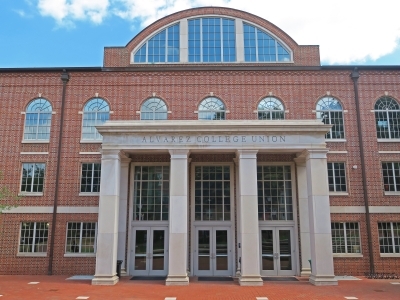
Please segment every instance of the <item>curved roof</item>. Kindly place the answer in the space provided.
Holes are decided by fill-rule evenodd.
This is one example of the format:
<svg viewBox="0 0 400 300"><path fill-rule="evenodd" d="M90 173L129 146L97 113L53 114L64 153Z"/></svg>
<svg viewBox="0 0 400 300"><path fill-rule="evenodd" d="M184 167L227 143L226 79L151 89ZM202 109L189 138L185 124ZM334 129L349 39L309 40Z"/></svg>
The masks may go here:
<svg viewBox="0 0 400 300"><path fill-rule="evenodd" d="M242 20L245 23L253 26L269 35L272 39L277 40L280 45L289 52L291 57L290 62L293 65L306 65L311 66L320 65L319 56L319 46L299 46L288 34L272 23L260 17L243 11L230 8L220 7L200 7L185 10L169 15L158 20L146 27L131 40L127 44L125 47L109 47L105 48L104 59L104 67L121 67L134 66L132 56L138 49L152 37L166 28L183 20L205 17L217 17ZM178 63L189 63L186 61L181 61ZM287 61L283 64L287 65ZM276 61L275 64L280 62Z"/></svg>

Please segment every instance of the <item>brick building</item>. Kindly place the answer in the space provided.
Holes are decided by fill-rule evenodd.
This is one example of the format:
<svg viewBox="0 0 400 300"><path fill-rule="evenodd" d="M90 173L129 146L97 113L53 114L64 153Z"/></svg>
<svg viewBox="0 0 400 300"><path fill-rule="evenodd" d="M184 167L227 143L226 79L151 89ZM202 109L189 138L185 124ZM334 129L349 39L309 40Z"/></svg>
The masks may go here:
<svg viewBox="0 0 400 300"><path fill-rule="evenodd" d="M16 207L0 215L0 274L94 274L93 284L115 284L116 260L122 260L122 274L133 276L164 276L167 284L188 284L188 276L238 276L241 285L262 285L262 276L310 276L310 281L317 285L338 284L333 275L362 275L366 272L400 273L400 66L320 66L319 46L302 46L273 24L252 14L228 8L206 7L182 11L160 19L143 30L124 47L105 47L103 67L0 69L0 170L4 173L3 183L22 196Z"/></svg>

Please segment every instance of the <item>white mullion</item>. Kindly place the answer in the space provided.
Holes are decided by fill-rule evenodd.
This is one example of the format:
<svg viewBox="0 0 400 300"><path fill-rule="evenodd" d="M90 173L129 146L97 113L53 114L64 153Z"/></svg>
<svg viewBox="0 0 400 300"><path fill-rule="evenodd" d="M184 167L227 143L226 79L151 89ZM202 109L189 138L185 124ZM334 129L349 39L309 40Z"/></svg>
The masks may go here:
<svg viewBox="0 0 400 300"><path fill-rule="evenodd" d="M203 38L202 23L202 18L200 18L200 27L199 25L200 33L200 62L203 62Z"/></svg>
<svg viewBox="0 0 400 300"><path fill-rule="evenodd" d="M34 252L36 241L35 242L36 238L36 224L38 223L34 222L33 221L34 225L33 234L32 244L32 248L31 252L34 253L35 251Z"/></svg>
<svg viewBox="0 0 400 300"><path fill-rule="evenodd" d="M32 163L32 171L33 169L32 174L32 178L30 190L29 192L33 192L34 181L35 175L35 171L36 167L35 163Z"/></svg>
<svg viewBox="0 0 400 300"><path fill-rule="evenodd" d="M395 244L394 233L393 226L393 222L390 222L391 229L392 245L392 250L394 254L395 252Z"/></svg>
<svg viewBox="0 0 400 300"><path fill-rule="evenodd" d="M394 162L391 163L392 165L393 178L394 184L394 188L396 192L397 190L397 185L396 178L395 173L396 175L395 171Z"/></svg>
<svg viewBox="0 0 400 300"><path fill-rule="evenodd" d="M259 60L258 53L258 35L257 28L253 26L255 34L255 42L256 50L255 48L256 52L256 62L260 61Z"/></svg>
<svg viewBox="0 0 400 300"><path fill-rule="evenodd" d="M386 114L388 126L389 140L391 137L391 133L390 124L389 111L390 110L386 109Z"/></svg>
<svg viewBox="0 0 400 300"><path fill-rule="evenodd" d="M97 251L97 222L95 222L95 230L94 243L94 247L93 245L94 249L95 254Z"/></svg>
<svg viewBox="0 0 400 300"><path fill-rule="evenodd" d="M223 51L223 41L224 43L223 36L223 18L219 18L220 20L220 30L221 46L220 44L221 52L221 61L219 62L224 62ZM228 27L229 29L229 24Z"/></svg>
<svg viewBox="0 0 400 300"><path fill-rule="evenodd" d="M166 31L165 38L165 63L168 63L168 28L166 28L165 31Z"/></svg>
<svg viewBox="0 0 400 300"><path fill-rule="evenodd" d="M143 166L140 166L140 172L139 189L139 221L142 221L142 193L143 189L142 185L143 181Z"/></svg>
<svg viewBox="0 0 400 300"><path fill-rule="evenodd" d="M279 57L278 52L278 43L276 39L274 39L275 43L276 58L276 60L274 61L278 62L278 55Z"/></svg>
<svg viewBox="0 0 400 300"><path fill-rule="evenodd" d="M96 164L92 163L91 164L92 169L91 180L91 188L90 192L93 192L94 175L94 165Z"/></svg>
<svg viewBox="0 0 400 300"><path fill-rule="evenodd" d="M149 62L148 59L148 44L149 40L148 40L145 45L146 50L145 53L145 62Z"/></svg>
<svg viewBox="0 0 400 300"><path fill-rule="evenodd" d="M40 110L37 114L37 119L38 117L36 127L36 139L35 137L36 141L38 138L39 124L40 120L39 122L40 118Z"/></svg>
<svg viewBox="0 0 400 300"><path fill-rule="evenodd" d="M345 245L345 253L348 253L347 246L347 237L346 226L346 222L343 222L344 237Z"/></svg>
<svg viewBox="0 0 400 300"><path fill-rule="evenodd" d="M79 248L79 253L81 253L82 239L83 226L83 222L80 222L80 236L78 250Z"/></svg>

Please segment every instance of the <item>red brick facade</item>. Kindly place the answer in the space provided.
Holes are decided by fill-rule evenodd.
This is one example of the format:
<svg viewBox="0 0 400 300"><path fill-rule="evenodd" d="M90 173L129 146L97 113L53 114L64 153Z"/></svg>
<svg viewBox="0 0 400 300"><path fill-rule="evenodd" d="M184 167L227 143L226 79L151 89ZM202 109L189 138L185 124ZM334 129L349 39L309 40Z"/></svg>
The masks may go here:
<svg viewBox="0 0 400 300"><path fill-rule="evenodd" d="M253 120L257 118L256 111L259 100L271 94L281 100L287 112L284 118L293 120L316 119L316 103L322 97L328 94L340 100L344 110L345 142L327 142L328 150L344 152L328 154L328 162L346 162L348 195L330 197L331 206L365 206L359 148L364 147L369 206L400 206L400 195L384 195L381 161L400 162L400 142L377 142L374 105L378 98L386 94L400 102L400 68L392 67L360 66L359 93L363 145L359 145L354 86L350 75L355 67L320 67L318 46L299 46L285 33L267 21L244 12L230 9L209 7L188 10L165 17L146 28L123 48L105 48L104 68L89 69L66 69L71 79L66 85L66 96L62 148L58 148L62 93L61 69L29 69L0 70L0 168L5 176L2 182L16 194L20 191L22 162L45 162L46 166L43 196L24 196L17 201L18 207L29 206L53 207L55 198L55 183L58 150L61 152L58 206L98 206L98 196L79 196L80 182L80 166L82 162L101 162L101 154L79 154L83 152L100 152L101 143L81 143L82 111L86 102L97 95L109 103L111 111L110 120L140 120L138 112L143 101L155 94L166 102L169 111L168 120L197 120L196 111L200 102L211 93L223 101L228 111L226 120ZM165 25L180 19L205 14L216 14L243 18L269 30L294 50L294 63L281 65L256 64L182 65L159 65L137 66L130 65L130 52L151 33ZM40 221L52 223L52 214L19 214L7 213L0 215L0 274L47 274L49 257L17 257L20 221ZM95 257L64 257L66 224L70 221L97 221L97 214L78 214L60 213L57 217L54 251L53 274L94 274ZM49 143L22 143L26 105L37 97L45 98L52 104L53 110ZM335 273L339 275L360 275L370 270L369 260L368 239L365 214L331 214L332 222L360 222L362 257L334 257ZM380 257L377 222L400 222L400 214L382 214L372 213L370 216L375 272L400 273L400 257ZM260 162L284 162L293 161L293 155L274 154L258 156ZM156 161L169 162L169 155L154 156L133 157L132 161L140 162ZM192 162L211 162L215 160L212 156L193 155ZM46 154L22 154L26 152L46 152ZM379 151L392 151L392 153L379 153Z"/></svg>

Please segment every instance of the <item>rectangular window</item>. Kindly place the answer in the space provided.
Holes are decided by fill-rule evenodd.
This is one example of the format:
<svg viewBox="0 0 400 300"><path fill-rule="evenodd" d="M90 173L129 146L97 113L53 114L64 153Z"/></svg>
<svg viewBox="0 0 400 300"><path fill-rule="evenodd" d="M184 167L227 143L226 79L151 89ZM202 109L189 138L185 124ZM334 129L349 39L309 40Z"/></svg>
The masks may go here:
<svg viewBox="0 0 400 300"><path fill-rule="evenodd" d="M328 172L329 191L334 192L346 192L347 190L346 184L346 180L345 163L334 162L330 162L327 164Z"/></svg>
<svg viewBox="0 0 400 300"><path fill-rule="evenodd" d="M383 222L378 224L378 225L380 253L386 253L399 254L400 252L400 222Z"/></svg>
<svg viewBox="0 0 400 300"><path fill-rule="evenodd" d="M21 193L39 193L43 192L44 179L45 171L45 163L23 163L22 170Z"/></svg>
<svg viewBox="0 0 400 300"><path fill-rule="evenodd" d="M293 206L292 191L291 170L291 166L257 166L258 203L258 218L260 221L279 220L285 220L283 221L293 220Z"/></svg>
<svg viewBox="0 0 400 300"><path fill-rule="evenodd" d="M97 222L69 222L67 226L67 233L66 248L65 253L95 253L96 246Z"/></svg>
<svg viewBox="0 0 400 300"><path fill-rule="evenodd" d="M101 165L101 163L83 163L82 165L81 178L81 185L80 192L83 193L98 193L100 190Z"/></svg>
<svg viewBox="0 0 400 300"><path fill-rule="evenodd" d="M400 192L400 162L385 162L383 163L382 164L382 170L384 185L384 189L385 191L396 192Z"/></svg>
<svg viewBox="0 0 400 300"><path fill-rule="evenodd" d="M169 179L170 173L169 166L135 166L134 193L134 220L141 221L168 221L169 203Z"/></svg>
<svg viewBox="0 0 400 300"><path fill-rule="evenodd" d="M22 222L20 230L19 253L47 253L48 232L48 228L49 224L46 222Z"/></svg>
<svg viewBox="0 0 400 300"><path fill-rule="evenodd" d="M359 223L341 222L331 223L332 245L333 249L333 253L361 253L360 234L359 227Z"/></svg>

